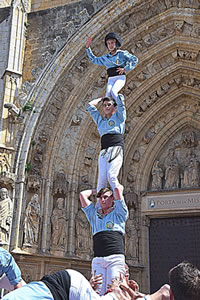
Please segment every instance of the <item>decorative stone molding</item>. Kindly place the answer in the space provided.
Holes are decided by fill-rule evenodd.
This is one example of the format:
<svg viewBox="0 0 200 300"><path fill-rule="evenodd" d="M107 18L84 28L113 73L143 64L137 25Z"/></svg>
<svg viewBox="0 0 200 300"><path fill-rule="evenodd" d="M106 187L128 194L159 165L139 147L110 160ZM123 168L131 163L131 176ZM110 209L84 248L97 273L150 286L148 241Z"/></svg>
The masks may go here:
<svg viewBox="0 0 200 300"><path fill-rule="evenodd" d="M7 186L10 186L14 188L16 179L16 175L13 173L7 171L4 171L0 172L0 184Z"/></svg>
<svg viewBox="0 0 200 300"><path fill-rule="evenodd" d="M190 77L190 75L186 76L187 75L178 75L171 79L166 83L160 85L153 93L149 95L149 97L142 101L141 102L134 111L134 115L138 117L140 117L146 112L147 112L150 107L156 102L173 89L178 88L182 86L192 86L197 88L200 89L200 80L193 77ZM147 136L152 135L151 133L147 133Z"/></svg>
<svg viewBox="0 0 200 300"><path fill-rule="evenodd" d="M4 103L4 108L7 108L10 114L10 117L11 115L13 119L17 119L17 117L18 117L20 113L20 109L15 105L11 103L6 103L5 105Z"/></svg>

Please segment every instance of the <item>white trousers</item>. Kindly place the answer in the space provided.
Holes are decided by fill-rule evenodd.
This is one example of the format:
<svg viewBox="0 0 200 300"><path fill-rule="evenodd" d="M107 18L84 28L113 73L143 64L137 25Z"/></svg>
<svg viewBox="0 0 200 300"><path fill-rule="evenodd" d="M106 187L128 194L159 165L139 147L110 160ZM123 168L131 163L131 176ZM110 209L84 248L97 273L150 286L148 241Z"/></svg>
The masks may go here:
<svg viewBox="0 0 200 300"><path fill-rule="evenodd" d="M97 187L97 192L101 189L107 187L107 183L109 183L113 191L116 186L119 185L118 177L123 161L123 151L121 146L114 146L112 147L107 148L109 149L104 149L100 151L98 163L98 171L99 171Z"/></svg>
<svg viewBox="0 0 200 300"><path fill-rule="evenodd" d="M92 261L92 272L93 274L96 269L96 275L101 274L102 274L103 278L103 282L102 285L99 285L98 290L100 293L100 295L106 294L105 293L108 288L107 285L112 284L112 280L116 278L120 279L120 274L124 274L125 276L125 259L124 255L120 254L114 254L116 255L112 255L104 257L95 257Z"/></svg>
<svg viewBox="0 0 200 300"><path fill-rule="evenodd" d="M69 300L117 300L113 295L112 297L112 293L110 293L104 296L100 297L92 288L90 284L82 274L74 270L68 269L67 270L71 278L71 283L69 295Z"/></svg>
<svg viewBox="0 0 200 300"><path fill-rule="evenodd" d="M108 80L106 93L106 97L111 97L115 100L116 100L119 92L124 86L126 81L126 76L124 75L119 75L117 76L109 77Z"/></svg>

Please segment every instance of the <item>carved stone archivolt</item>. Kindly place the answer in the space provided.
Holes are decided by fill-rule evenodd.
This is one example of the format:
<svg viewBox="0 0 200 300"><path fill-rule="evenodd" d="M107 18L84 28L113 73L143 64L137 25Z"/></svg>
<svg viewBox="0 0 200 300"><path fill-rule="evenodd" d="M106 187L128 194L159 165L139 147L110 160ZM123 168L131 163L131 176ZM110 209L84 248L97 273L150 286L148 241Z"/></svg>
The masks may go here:
<svg viewBox="0 0 200 300"><path fill-rule="evenodd" d="M170 142L169 148L165 150L161 156L155 161L151 171L150 188L152 190L172 189L185 188L190 188L199 187L200 182L199 179L200 172L199 163L200 159L199 152L200 148L198 140L200 136L200 132L191 128L178 133Z"/></svg>

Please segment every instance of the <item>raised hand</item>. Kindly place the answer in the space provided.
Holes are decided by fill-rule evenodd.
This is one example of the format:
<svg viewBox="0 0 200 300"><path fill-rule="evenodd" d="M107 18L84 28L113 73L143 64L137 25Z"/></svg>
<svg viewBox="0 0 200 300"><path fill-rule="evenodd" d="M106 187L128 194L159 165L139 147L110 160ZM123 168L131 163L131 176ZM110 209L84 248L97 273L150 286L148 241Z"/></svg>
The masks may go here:
<svg viewBox="0 0 200 300"><path fill-rule="evenodd" d="M89 36L86 43L86 48L89 48L92 41L92 37L90 36Z"/></svg>

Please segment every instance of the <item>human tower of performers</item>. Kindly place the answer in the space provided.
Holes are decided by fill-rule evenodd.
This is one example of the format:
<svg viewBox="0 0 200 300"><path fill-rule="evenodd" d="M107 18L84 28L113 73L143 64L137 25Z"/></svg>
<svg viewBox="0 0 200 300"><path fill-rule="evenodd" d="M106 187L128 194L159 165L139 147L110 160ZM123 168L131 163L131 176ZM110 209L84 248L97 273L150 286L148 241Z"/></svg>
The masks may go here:
<svg viewBox="0 0 200 300"><path fill-rule="evenodd" d="M96 189L82 191L79 196L82 207L92 228L94 257L92 261L92 277L90 282L79 272L71 269L63 270L51 275L46 275L39 281L26 284L21 277L21 273L12 256L2 248L0 248L0 286L9 290L14 290L2 298L5 300L36 300L40 299L55 300L96 300L100 299L111 300L132 300L136 299L151 300L200 300L200 271L189 263L183 262L171 269L169 273L169 280L170 286L166 284L153 294L147 295L140 292L138 284L134 281L129 279L128 267L125 262L124 245L125 224L128 217L128 209L123 197L123 186L118 182L118 177L123 161L124 144L123 135L125 130L126 110L123 95L119 93L126 83L126 73L134 69L138 61L137 57L125 50L121 50L122 40L118 34L111 32L105 36L105 45L109 52L99 58L94 55L90 47L93 38L88 38L86 44L86 52L90 61L95 64L101 65L106 67L108 78L106 93L105 97L89 101L88 110L97 127L101 140L101 150L99 154L98 169L98 180ZM98 103L103 105L103 115L100 114L97 108ZM96 205L91 201L92 195L96 195Z"/></svg>

